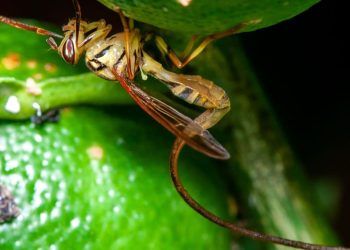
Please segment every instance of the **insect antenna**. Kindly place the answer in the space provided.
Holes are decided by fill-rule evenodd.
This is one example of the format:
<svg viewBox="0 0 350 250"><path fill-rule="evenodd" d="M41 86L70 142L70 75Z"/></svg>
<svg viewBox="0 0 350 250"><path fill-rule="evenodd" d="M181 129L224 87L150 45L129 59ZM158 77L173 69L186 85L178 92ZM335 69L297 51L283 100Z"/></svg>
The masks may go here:
<svg viewBox="0 0 350 250"><path fill-rule="evenodd" d="M177 191L186 203L193 209L207 219L218 225L231 230L236 233L256 240L273 243L296 248L300 249L313 250L349 250L349 248L324 246L315 244L305 243L304 242L291 240L265 234L248 229L245 228L224 220L210 212L204 208L195 200L191 196L185 188L182 183L179 177L178 170L178 158L181 151L185 143L181 138L177 138L174 143L170 157L170 171L172 180Z"/></svg>
<svg viewBox="0 0 350 250"><path fill-rule="evenodd" d="M75 26L76 30L76 44L78 44L78 41L80 29L81 13L81 8L79 3L78 0L73 0L73 3L76 14L76 25L75 23L76 27Z"/></svg>
<svg viewBox="0 0 350 250"><path fill-rule="evenodd" d="M54 37L62 39L63 37L63 36L53 32L47 30L39 27L23 23L10 18L4 16L0 16L0 22L2 22L19 29L35 32L37 34L47 36Z"/></svg>

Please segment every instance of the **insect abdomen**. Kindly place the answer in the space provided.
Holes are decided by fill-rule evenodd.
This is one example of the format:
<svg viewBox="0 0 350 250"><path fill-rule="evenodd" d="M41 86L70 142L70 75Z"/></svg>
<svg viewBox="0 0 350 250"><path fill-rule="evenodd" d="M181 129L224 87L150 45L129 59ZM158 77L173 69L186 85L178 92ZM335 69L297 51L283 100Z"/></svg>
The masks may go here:
<svg viewBox="0 0 350 250"><path fill-rule="evenodd" d="M172 93L185 101L189 103L209 109L213 108L218 109L229 107L230 105L229 99L226 94L224 90L216 85L211 81L205 79L200 76L192 75L177 74L169 71L165 70L160 63L156 62L155 60L145 53L144 52L142 69L148 74L149 74L160 80L166 84L172 92Z"/></svg>

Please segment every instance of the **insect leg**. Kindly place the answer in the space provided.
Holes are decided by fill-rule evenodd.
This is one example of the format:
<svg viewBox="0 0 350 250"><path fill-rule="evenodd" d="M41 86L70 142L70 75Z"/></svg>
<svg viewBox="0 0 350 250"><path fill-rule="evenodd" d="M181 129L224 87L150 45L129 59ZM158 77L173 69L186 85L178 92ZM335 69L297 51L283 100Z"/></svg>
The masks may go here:
<svg viewBox="0 0 350 250"><path fill-rule="evenodd" d="M56 50L58 50L58 46L56 42L53 37L49 37L46 41L51 48L51 49Z"/></svg>
<svg viewBox="0 0 350 250"><path fill-rule="evenodd" d="M101 19L100 21L90 23L86 26L85 33L87 33L93 30L97 30L90 34L86 37L84 39L78 46L80 48L84 46L88 43L94 40L106 38L110 31L111 31L112 27L111 25L107 25L106 27L106 23L105 20Z"/></svg>
<svg viewBox="0 0 350 250"><path fill-rule="evenodd" d="M205 129L211 128L212 127L222 119L230 109L230 105L223 107L219 107L211 109L207 109L206 111L201 114L195 119L193 119Z"/></svg>
<svg viewBox="0 0 350 250"><path fill-rule="evenodd" d="M49 36L58 38L62 39L63 37L63 36L47 30L39 27L23 23L10 18L4 16L0 16L0 22L2 22L19 29L31 31L36 33L40 35Z"/></svg>
<svg viewBox="0 0 350 250"><path fill-rule="evenodd" d="M76 20L75 24L76 36L76 44L78 44L79 34L80 30L81 14L81 8L79 3L78 0L73 0L73 3L76 14Z"/></svg>
<svg viewBox="0 0 350 250"><path fill-rule="evenodd" d="M179 54L181 55L178 57L182 58L185 58L190 54L193 49L196 39L197 41L197 36L192 36L190 40L187 44L183 52Z"/></svg>
<svg viewBox="0 0 350 250"><path fill-rule="evenodd" d="M161 52L167 54L169 58L176 67L181 68L185 66L200 54L212 41L228 36L235 34L240 31L248 25L253 22L243 22L226 31L213 34L208 36L201 42L197 48L190 52L194 44L195 36L191 39L185 50L185 57L182 61L176 54L167 44L162 37L156 36L155 40L158 48Z"/></svg>
<svg viewBox="0 0 350 250"><path fill-rule="evenodd" d="M131 69L130 50L130 31L129 24L127 19L124 15L121 10L118 9L117 11L119 15L123 26L125 38L125 47L127 62L127 70L128 76L131 80L132 79L134 78L134 74Z"/></svg>

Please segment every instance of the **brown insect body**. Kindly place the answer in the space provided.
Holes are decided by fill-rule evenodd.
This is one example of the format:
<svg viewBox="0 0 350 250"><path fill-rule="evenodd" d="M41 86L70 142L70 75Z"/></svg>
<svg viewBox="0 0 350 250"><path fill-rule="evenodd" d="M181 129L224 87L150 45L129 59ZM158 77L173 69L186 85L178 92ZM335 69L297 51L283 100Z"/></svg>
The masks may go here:
<svg viewBox="0 0 350 250"><path fill-rule="evenodd" d="M209 109L225 108L225 113L229 110L230 104L229 99L223 89L214 84L214 83L199 76L178 74L165 70L162 65L149 56L143 49L142 38L138 29L134 29L129 32L130 46L130 67L134 76L140 68L145 73L151 75L165 83L169 87L173 94L189 103ZM110 80L117 80L114 71L119 75L125 75L127 71L126 69L128 64L125 49L125 34L121 32L105 39L101 39L97 41L91 46L87 48L86 55L86 64L91 71L103 78ZM207 128L212 126L222 118L223 115L207 126Z"/></svg>
<svg viewBox="0 0 350 250"><path fill-rule="evenodd" d="M125 36L123 32L121 32L107 38L98 41L92 46L87 49L86 53L85 62L89 69L99 76L106 79L111 80L117 80L115 72L119 75L126 75L128 62L127 61L125 47ZM142 59L141 55L142 49L140 41L141 41L141 36L138 30L134 29L130 34L130 49L131 55L130 61L131 65L130 66L132 71L135 76L140 66Z"/></svg>

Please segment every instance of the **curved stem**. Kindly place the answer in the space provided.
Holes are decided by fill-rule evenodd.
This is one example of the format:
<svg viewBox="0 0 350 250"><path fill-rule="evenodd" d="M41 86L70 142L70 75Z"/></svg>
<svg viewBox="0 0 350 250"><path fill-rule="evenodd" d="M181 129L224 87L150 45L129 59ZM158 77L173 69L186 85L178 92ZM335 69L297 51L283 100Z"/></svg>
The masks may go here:
<svg viewBox="0 0 350 250"><path fill-rule="evenodd" d="M274 236L269 235L258 232L251 230L245 228L224 220L210 212L201 206L198 202L194 200L184 187L179 177L178 170L178 158L181 151L185 143L182 139L178 138L174 142L170 158L170 171L172 180L177 191L186 203L192 208L204 217L218 225L231 230L236 233L260 241L269 242L300 249L315 250L349 250L349 248L324 246L320 245L305 243L300 241L296 241Z"/></svg>

